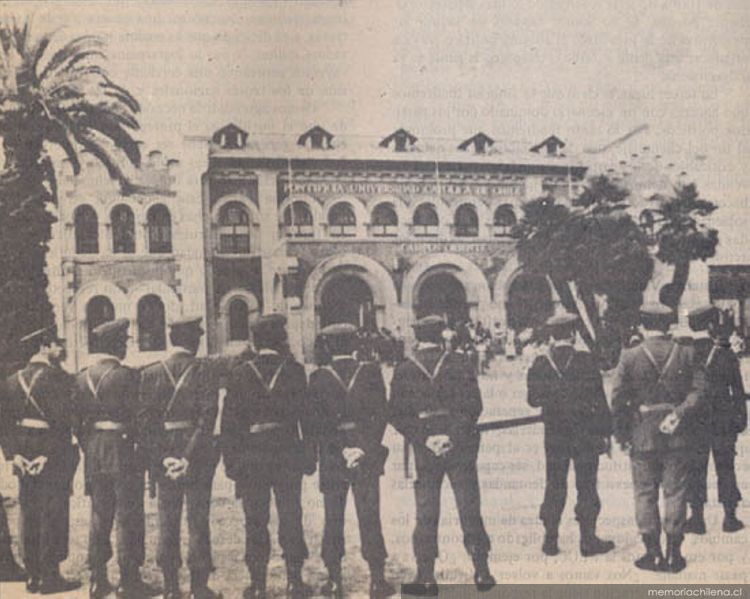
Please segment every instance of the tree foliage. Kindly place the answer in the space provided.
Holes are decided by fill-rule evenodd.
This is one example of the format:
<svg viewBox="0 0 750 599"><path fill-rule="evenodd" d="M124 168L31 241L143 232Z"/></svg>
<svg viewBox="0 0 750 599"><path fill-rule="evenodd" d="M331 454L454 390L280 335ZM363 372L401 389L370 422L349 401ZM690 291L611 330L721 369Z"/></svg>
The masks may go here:
<svg viewBox="0 0 750 599"><path fill-rule="evenodd" d="M0 363L8 364L20 360L17 338L33 329L53 322L52 310L46 292L45 258L54 218L48 207L56 202L57 190L55 171L49 151L51 146L60 147L69 160L76 175L81 171L80 151L88 151L103 163L112 177L120 181L124 193L151 191L136 184L126 167L140 164L140 148L132 134L138 127L136 116L140 109L139 104L129 92L111 80L105 68L104 41L94 36L79 36L57 47L51 34L33 37L28 20L22 23L9 19L0 23L0 135L3 141L4 165L0 179Z"/></svg>

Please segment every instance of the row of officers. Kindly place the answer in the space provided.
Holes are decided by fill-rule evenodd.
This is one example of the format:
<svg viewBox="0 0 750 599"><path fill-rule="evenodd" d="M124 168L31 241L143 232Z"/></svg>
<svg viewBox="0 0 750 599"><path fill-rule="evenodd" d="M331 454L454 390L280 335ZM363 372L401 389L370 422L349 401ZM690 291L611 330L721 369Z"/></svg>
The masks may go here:
<svg viewBox="0 0 750 599"><path fill-rule="evenodd" d="M278 535L287 571L287 596L302 597L312 593L300 574L308 553L302 526L301 479L318 471L325 512L322 556L329 575L321 593L343 597L341 564L344 553L345 505L350 488L354 497L363 557L370 567L370 596L383 598L396 592L385 576L386 549L381 526L379 480L389 453L381 440L390 422L414 448L417 476L415 483L416 524L412 539L418 573L409 590L422 595L437 595L434 566L437 556L441 485L447 476L454 491L465 547L474 564L474 582L480 591L496 584L487 564L491 544L482 520L477 464L480 435L476 425L483 403L473 367L462 353L442 350L443 318L430 315L413 324L418 344L412 356L395 367L389 399L379 365L356 359L356 327L334 324L321 331L333 359L308 376L288 351L284 316L268 315L253 323L254 353L234 358L195 358L203 332L200 319L184 319L170 324L171 353L166 359L136 371L124 365L129 321L120 319L98 326L94 332L103 353L92 357L93 364L73 378L61 369L65 343L50 330L37 331L24 340L38 350L26 367L7 379L0 402L3 450L20 478L21 548L29 592L54 593L74 585L60 576L59 565L68 555L69 492L80 455L72 436L83 451L86 491L91 499L89 546L90 597L103 597L113 590L107 578L107 563L112 557L111 535L115 521L120 597L143 597L157 592L143 582L145 472L149 472L149 489L158 495L158 564L164 575L163 598L179 598L180 526L183 504L187 510L191 596L199 599L219 597L207 584L212 570L209 519L213 476L221 454L245 514L245 560L252 580L244 597L265 597L270 544L268 527L270 500L274 497L279 518ZM720 312L711 306L691 314L691 325L703 339L673 339L667 334L674 315L664 306L645 305L641 310L644 340L623 352L615 374L610 408L593 354L575 349L577 317L566 314L551 318L547 327L552 339L548 352L535 360L528 372L528 403L541 408L545 427L546 485L540 516L546 531L542 550L549 556L559 552L557 531L565 502L568 468L573 463L578 494L575 512L581 528L580 551L584 558L609 552L615 545L595 535L600 505L596 481L600 455L610 450L611 435L631 456L637 525L647 551L634 565L645 569L678 572L686 566L680 549L684 532L706 532L703 519L708 453L714 451L727 533L743 527L735 513L740 496L734 472L734 442L748 419L738 362L728 346ZM217 417L219 387L227 388L221 417ZM659 509L660 488L665 498L663 519ZM662 525L666 534L666 556L661 548ZM686 522L686 504L693 508Z"/></svg>

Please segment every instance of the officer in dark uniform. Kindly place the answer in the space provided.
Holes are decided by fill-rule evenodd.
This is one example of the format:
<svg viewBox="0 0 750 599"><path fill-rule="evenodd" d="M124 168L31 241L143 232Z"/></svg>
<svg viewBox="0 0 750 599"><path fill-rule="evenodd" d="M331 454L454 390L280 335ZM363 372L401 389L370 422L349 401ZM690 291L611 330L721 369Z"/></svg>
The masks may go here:
<svg viewBox="0 0 750 599"><path fill-rule="evenodd" d="M545 431L544 441L546 466L546 478L544 498L539 514L545 528L545 537L542 550L547 555L558 555L558 529L566 499L568 471L571 460L575 471L578 495L575 511L580 528L580 553L585 557L605 553L614 549L613 541L603 541L596 536L596 522L601 506L597 490L597 477L600 454L608 450L612 423L600 372L592 353L575 350L577 315L561 314L550 318L546 324L552 339L548 354L537 356L527 374L528 404L542 409Z"/></svg>
<svg viewBox="0 0 750 599"><path fill-rule="evenodd" d="M41 592L46 594L70 591L80 586L79 582L65 580L60 574L59 565L68 556L69 482L77 465L78 449L72 443L72 432L76 424L71 398L72 377L59 366L65 358L65 342L54 334L54 326L34 332L20 340L37 350L26 367L9 377L6 382L7 402L3 417L16 425L5 441L5 454L12 457L14 472L19 477L20 529L23 560L28 576L26 588L30 593Z"/></svg>
<svg viewBox="0 0 750 599"><path fill-rule="evenodd" d="M326 327L320 332L331 354L331 363L321 367L311 375L309 390L319 448L320 462L320 489L324 496L325 523L322 547L322 556L330 576L323 590L324 594L342 597L341 572L341 561L345 552L344 539L345 512L348 490L352 488L359 526L362 554L371 569L370 597L384 597L393 595L396 591L384 578L384 565L387 554L381 527L379 482L389 450L381 443L387 422L387 403L385 386L379 364L369 361L360 361L355 358L358 343L356 326L340 322Z"/></svg>
<svg viewBox="0 0 750 599"><path fill-rule="evenodd" d="M211 439L217 412L216 397L211 394L204 366L196 357L203 331L199 317L178 319L170 324L171 351L166 359L146 367L141 372L138 425L148 452L151 471L155 473L158 489L159 542L157 552L157 563L162 569L165 583L164 599L177 599L181 597L177 573L181 564L180 547L180 528L183 502L186 503L189 540L188 563L191 574L191 597L198 599L214 599L221 596L208 588L207 583L212 567L210 540L210 486L204 479L212 479L215 464Z"/></svg>
<svg viewBox="0 0 750 599"><path fill-rule="evenodd" d="M475 569L474 580L478 590L487 590L496 584L487 565L490 543L481 515L477 463L480 435L475 426L482 410L481 394L472 365L464 355L442 349L441 344L445 320L439 316L432 315L420 319L413 326L418 344L413 357L405 360L394 370L389 407L391 424L414 446L417 477L414 485L416 502L416 525L413 536L413 545L417 563L417 577L408 590L413 593L435 595L438 591L434 573L434 562L438 555L438 531L441 485L446 474L454 491L466 549L472 558Z"/></svg>
<svg viewBox="0 0 750 599"><path fill-rule="evenodd" d="M689 326L695 334L693 341L697 363L705 365L706 387L706 402L693 422L693 462L690 472L688 499L692 512L685 526L686 533L705 534L706 530L703 508L707 498L707 475L709 455L713 453L718 485L718 497L724 508L725 515L722 528L726 532L736 532L745 526L736 516L736 507L741 498L735 470L736 441L738 433L744 431L747 425L747 412L745 392L738 359L729 345L732 323L718 308L708 305L694 310L688 314Z"/></svg>
<svg viewBox="0 0 750 599"><path fill-rule="evenodd" d="M316 463L307 398L307 382L304 367L288 354L284 316L275 314L259 317L252 326L253 338L258 354L254 359L241 362L233 367L228 382L221 423L222 449L226 471L229 478L235 481L237 495L242 501L245 514L246 542L246 561L253 583L245 590L245 597L266 597L266 576L270 550L268 527L271 491L274 495L279 519L279 539L287 569L287 596L297 598L304 596L311 591L302 581L301 570L308 553L302 525L301 487L303 474L314 474Z"/></svg>
<svg viewBox="0 0 750 599"><path fill-rule="evenodd" d="M630 452L635 497L636 519L647 552L634 563L640 569L680 572L687 565L681 551L684 531L690 462L690 419L700 407L704 394L704 377L702 365L696 362L693 346L675 342L667 333L674 317L672 310L660 304L646 304L640 308L644 339L638 346L623 350L614 376L612 404L615 436L623 449ZM663 557L660 538L662 525L659 509L659 492L661 487L665 499L663 524L667 535L667 556Z"/></svg>
<svg viewBox="0 0 750 599"><path fill-rule="evenodd" d="M91 516L88 559L91 570L90 597L103 597L111 591L107 577L106 564L112 556L110 538L114 521L117 520L117 549L120 578L119 597L142 598L154 592L141 581L140 568L144 560L144 460L136 450L137 434L136 416L140 375L138 371L121 364L127 353L129 319L121 318L98 326L92 332L102 353L90 355L91 365L76 376L75 399L81 418L81 442L85 458L85 479L87 492L91 497Z"/></svg>

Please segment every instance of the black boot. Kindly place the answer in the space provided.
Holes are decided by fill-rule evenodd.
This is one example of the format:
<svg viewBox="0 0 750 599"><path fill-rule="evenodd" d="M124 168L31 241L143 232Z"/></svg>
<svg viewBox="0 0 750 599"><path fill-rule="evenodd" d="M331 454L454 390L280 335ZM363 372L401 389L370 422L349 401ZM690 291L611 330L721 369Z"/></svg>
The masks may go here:
<svg viewBox="0 0 750 599"><path fill-rule="evenodd" d="M112 592L113 588L107 577L106 565L93 568L91 574L89 590L89 599L99 599L104 597Z"/></svg>
<svg viewBox="0 0 750 599"><path fill-rule="evenodd" d="M116 594L119 599L142 599L159 594L159 591L152 586L144 582L141 577L139 566L126 566L120 568L120 582Z"/></svg>
<svg viewBox="0 0 750 599"><path fill-rule="evenodd" d="M384 563L380 562L381 563L370 563L370 599L383 599L396 594L396 589L386 580L384 570Z"/></svg>
<svg viewBox="0 0 750 599"><path fill-rule="evenodd" d="M690 516L685 523L684 532L688 534L695 534L702 535L706 533L706 526L704 518L704 507L702 503L692 503L690 506Z"/></svg>
<svg viewBox="0 0 750 599"><path fill-rule="evenodd" d="M667 551L665 565L666 570L673 573L677 573L683 570L686 566L686 561L681 553L681 546L683 539L683 535L667 535Z"/></svg>
<svg viewBox="0 0 750 599"><path fill-rule="evenodd" d="M438 596L438 585L434 575L434 559L426 560L418 560L417 569L417 574L415 580L411 583L404 585L404 592L408 594L419 596Z"/></svg>
<svg viewBox="0 0 750 599"><path fill-rule="evenodd" d="M744 523L736 517L736 505L724 504L725 515L722 526L722 531L729 533L736 532L744 528Z"/></svg>
<svg viewBox="0 0 750 599"><path fill-rule="evenodd" d="M39 592L44 595L48 594L67 593L77 589L82 586L81 582L76 580L69 580L63 577L59 570L59 566L55 565L42 575Z"/></svg>
<svg viewBox="0 0 750 599"><path fill-rule="evenodd" d="M251 564L249 568L251 579L251 585L244 590L243 599L266 599L267 595L266 587L267 573L267 564Z"/></svg>
<svg viewBox="0 0 750 599"><path fill-rule="evenodd" d="M210 574L210 570L200 569L202 570L191 570L191 599L222 599L222 594L214 591L208 587L208 579Z"/></svg>
<svg viewBox="0 0 750 599"><path fill-rule="evenodd" d="M663 571L665 567L664 557L661 549L659 535L651 535L647 534L642 536L644 544L646 548L646 553L634 562L635 566L640 569L654 571Z"/></svg>
<svg viewBox="0 0 750 599"><path fill-rule="evenodd" d="M303 564L295 562L287 562L287 578L286 595L288 599L301 599L310 596L312 593L312 589L307 585L303 581L301 573Z"/></svg>
<svg viewBox="0 0 750 599"><path fill-rule="evenodd" d="M558 532L556 528L554 529L550 528L545 530L545 535L542 547L542 551L545 555L550 556L554 556L559 554L560 552L558 544Z"/></svg>
<svg viewBox="0 0 750 599"><path fill-rule="evenodd" d="M340 562L338 563L331 563L326 565L328 573L328 577L321 590L321 594L339 599L343 598L344 594L343 594L341 570Z"/></svg>
<svg viewBox="0 0 750 599"><path fill-rule="evenodd" d="M580 522L580 552L583 557L587 557L604 554L614 549L615 545L613 541L609 540L603 540L597 537L595 533L595 521L593 522Z"/></svg>
<svg viewBox="0 0 750 599"><path fill-rule="evenodd" d="M0 561L0 582L21 582L26 580L27 575L24 569L16 563L15 559L11 556L10 561Z"/></svg>
<svg viewBox="0 0 750 599"><path fill-rule="evenodd" d="M35 594L39 592L41 584L41 578L38 574L33 572L30 572L27 574L25 586L27 593L31 594Z"/></svg>
<svg viewBox="0 0 750 599"><path fill-rule="evenodd" d="M478 555L476 556L472 556L475 572L474 573L474 579L475 585L479 592L484 592L489 590L497 584L489 569L486 555Z"/></svg>
<svg viewBox="0 0 750 599"><path fill-rule="evenodd" d="M164 589L162 597L165 599L181 599L181 594L179 586L179 582L178 569L163 569Z"/></svg>

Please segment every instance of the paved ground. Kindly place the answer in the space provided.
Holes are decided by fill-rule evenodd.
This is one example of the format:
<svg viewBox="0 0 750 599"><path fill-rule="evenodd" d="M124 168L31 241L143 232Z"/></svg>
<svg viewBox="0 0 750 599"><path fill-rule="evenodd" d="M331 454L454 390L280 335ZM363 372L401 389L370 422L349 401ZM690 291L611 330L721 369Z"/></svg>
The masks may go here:
<svg viewBox="0 0 750 599"><path fill-rule="evenodd" d="M632 492L628 458L618 450L601 462L599 486L603 505L599 528L600 535L615 540L616 550L605 556L583 559L578 552L578 530L573 514L574 491L566 508L561 531L561 555L549 559L541 554L542 527L537 518L543 487L542 426L538 424L510 430L485 434L480 455L483 512L493 546L490 565L500 582L517 583L542 582L554 583L571 582L598 583L612 582L649 583L750 582L746 553L750 547L750 532L744 531L730 535L721 533L721 508L716 502L715 476L710 472L710 502L707 508L708 535L688 538L684 546L689 568L677 575L643 573L632 566L632 560L640 554L641 547L634 523ZM389 553L387 576L394 582L410 579L415 570L411 547L411 533L414 522L413 481L403 478L402 440L390 427L385 436L392 453L382 483L384 530ZM243 562L243 522L241 509L220 465L215 484L212 511L214 557L218 568L211 583L229 599L239 598L249 580ZM533 412L525 405L524 364L504 361L495 362L489 376L482 377L486 419L527 415ZM436 573L442 582L471 582L471 563L464 551L453 497L447 482L443 490L443 509L440 533L441 553ZM304 482L305 529L311 556L305 567L305 579L318 589L326 577L319 555L323 518L321 497L317 491L317 476ZM63 567L65 575L86 580L85 552L88 523L88 499L82 495L82 484L78 479L72 508L71 557ZM367 583L366 566L359 554L359 542L352 501L348 507L347 554L344 563L345 585L350 597L366 597ZM147 499L148 561L144 574L151 582L161 582L153 561L156 537L155 501ZM282 596L285 578L283 564L275 537L269 582L273 596ZM738 445L738 471L741 487L750 488L750 440L743 434ZM0 489L11 498L16 496L16 483L3 468ZM0 585L0 598L24 596L21 585ZM16 532L17 508L13 500L8 503L12 529ZM750 509L740 507L739 515L750 525ZM187 589L187 572L183 572L183 586ZM109 576L116 581L117 574L114 568ZM276 531L274 513L271 526Z"/></svg>

